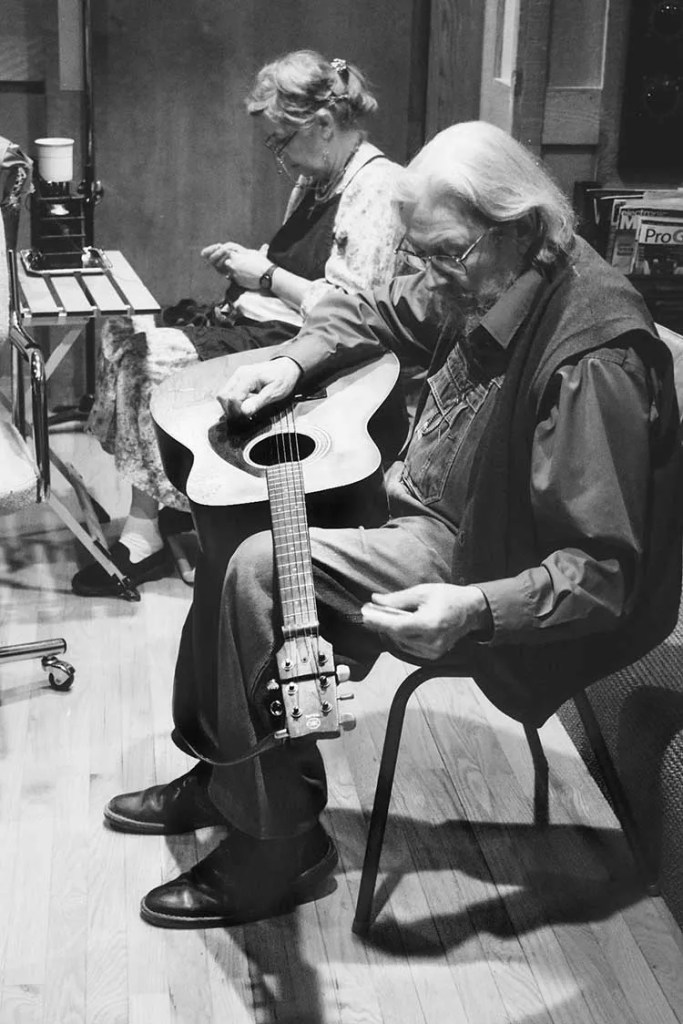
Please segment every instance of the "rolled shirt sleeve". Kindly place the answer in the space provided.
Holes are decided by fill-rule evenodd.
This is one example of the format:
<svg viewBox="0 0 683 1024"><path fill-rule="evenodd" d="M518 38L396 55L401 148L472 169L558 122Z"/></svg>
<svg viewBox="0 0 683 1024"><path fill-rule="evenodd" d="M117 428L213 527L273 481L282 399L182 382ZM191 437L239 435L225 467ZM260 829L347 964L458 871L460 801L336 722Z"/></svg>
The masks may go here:
<svg viewBox="0 0 683 1024"><path fill-rule="evenodd" d="M633 350L603 349L559 370L552 383L556 390L553 404L536 427L532 450L531 494L540 550L550 552L539 564L514 577L478 584L489 604L493 622L492 643L546 643L616 628L634 603L642 562L647 510L649 471L649 428L652 404L645 369Z"/></svg>
<svg viewBox="0 0 683 1024"><path fill-rule="evenodd" d="M348 295L334 290L311 311L298 335L278 350L278 356L288 356L302 368L304 382L309 383L330 373L339 371L391 350L401 359L424 367L428 366L440 331L439 324L429 316L430 297L424 286L425 274L413 274L395 278L389 284L370 292L357 295Z"/></svg>

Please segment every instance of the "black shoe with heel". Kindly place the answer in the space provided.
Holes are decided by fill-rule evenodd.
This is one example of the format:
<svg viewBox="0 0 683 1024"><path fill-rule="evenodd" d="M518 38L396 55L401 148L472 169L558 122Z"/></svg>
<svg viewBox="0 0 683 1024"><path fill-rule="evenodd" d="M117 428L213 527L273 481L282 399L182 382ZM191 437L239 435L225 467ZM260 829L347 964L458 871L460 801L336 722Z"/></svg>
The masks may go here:
<svg viewBox="0 0 683 1024"><path fill-rule="evenodd" d="M329 880L338 862L336 846L319 823L310 831L292 838L259 840L234 830L206 857L195 866L175 879L153 889L141 901L140 913L144 920L156 926L187 929L231 926L264 919L288 912L298 905L312 900L331 891Z"/></svg>
<svg viewBox="0 0 683 1024"><path fill-rule="evenodd" d="M153 786L144 790L118 795L107 804L104 810L105 821L113 830L139 834L166 835L180 834L211 826L226 825L225 819L209 799L208 788L213 766L200 761L189 772L168 784Z"/></svg>
<svg viewBox="0 0 683 1024"><path fill-rule="evenodd" d="M109 556L122 574L130 579L132 585L136 587L144 583L163 578L172 570L172 562L166 546L139 562L131 562L129 549L120 542L116 542L109 551ZM86 597L121 597L119 582L113 577L97 562L93 562L76 573L72 579L72 589L75 594Z"/></svg>

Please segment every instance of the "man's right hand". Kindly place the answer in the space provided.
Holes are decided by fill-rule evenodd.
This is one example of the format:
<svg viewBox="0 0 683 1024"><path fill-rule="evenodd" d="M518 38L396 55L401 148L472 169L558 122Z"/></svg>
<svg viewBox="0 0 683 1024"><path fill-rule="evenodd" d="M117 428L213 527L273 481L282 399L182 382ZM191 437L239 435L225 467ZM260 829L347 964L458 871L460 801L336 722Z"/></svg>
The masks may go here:
<svg viewBox="0 0 683 1024"><path fill-rule="evenodd" d="M285 356L266 361L238 367L216 396L229 420L243 417L251 417L268 406L286 399L294 392L302 372L300 366L292 359Z"/></svg>

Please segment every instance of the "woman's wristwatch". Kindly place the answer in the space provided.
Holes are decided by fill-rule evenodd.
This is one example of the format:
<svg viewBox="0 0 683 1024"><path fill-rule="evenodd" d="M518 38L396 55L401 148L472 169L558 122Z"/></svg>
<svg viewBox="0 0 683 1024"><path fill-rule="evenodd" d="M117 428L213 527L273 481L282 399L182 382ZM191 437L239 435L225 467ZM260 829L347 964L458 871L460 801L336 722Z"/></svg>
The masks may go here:
<svg viewBox="0 0 683 1024"><path fill-rule="evenodd" d="M261 276L259 280L259 285L261 290L268 293L272 291L272 280L274 271L278 268L276 264L271 264Z"/></svg>

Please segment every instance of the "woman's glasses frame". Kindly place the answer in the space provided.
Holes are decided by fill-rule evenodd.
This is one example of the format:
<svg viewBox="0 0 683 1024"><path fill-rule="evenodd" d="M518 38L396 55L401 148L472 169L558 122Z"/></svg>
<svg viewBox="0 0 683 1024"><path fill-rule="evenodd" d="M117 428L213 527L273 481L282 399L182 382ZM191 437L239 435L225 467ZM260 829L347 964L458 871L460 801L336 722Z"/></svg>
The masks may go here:
<svg viewBox="0 0 683 1024"><path fill-rule="evenodd" d="M282 155L287 147L298 133L300 129L296 128L285 136L279 135L275 132L271 133L265 138L264 143L266 147L273 155L276 162L278 174L284 174L289 176L289 172Z"/></svg>
<svg viewBox="0 0 683 1024"><path fill-rule="evenodd" d="M492 228L488 227L460 254L439 253L427 254L421 253L403 243L394 250L396 254L400 253L420 262L425 269L432 264L447 270L460 270L465 273L467 272L466 261Z"/></svg>

